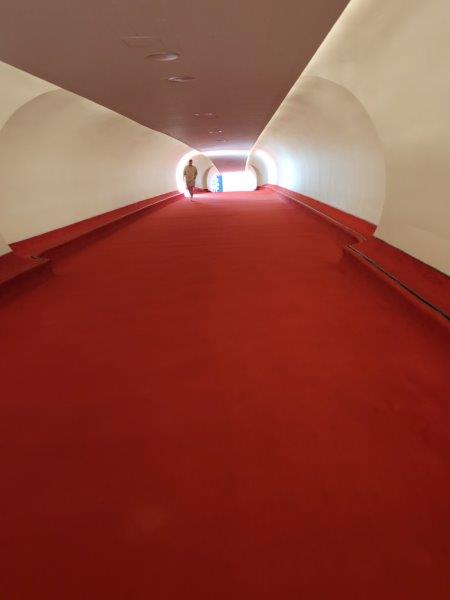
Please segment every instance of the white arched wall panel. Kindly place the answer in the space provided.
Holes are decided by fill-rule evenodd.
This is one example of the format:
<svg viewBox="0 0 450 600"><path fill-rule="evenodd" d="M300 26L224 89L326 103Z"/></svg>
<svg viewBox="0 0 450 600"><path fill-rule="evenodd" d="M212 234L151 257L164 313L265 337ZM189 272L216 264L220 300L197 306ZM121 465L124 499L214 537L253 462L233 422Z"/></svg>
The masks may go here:
<svg viewBox="0 0 450 600"><path fill-rule="evenodd" d="M378 223L385 191L385 169L382 147L376 131L368 115L359 101L343 87L318 77L302 77L288 95L256 143L249 160L260 172L264 183L271 183L266 156L274 157L277 169L277 181L279 185L311 197L374 223Z"/></svg>
<svg viewBox="0 0 450 600"><path fill-rule="evenodd" d="M288 156L288 168L279 184L288 187L289 178L293 177L297 190L361 216L354 208L358 202L367 205L368 198L356 198L344 204L333 199L333 186L342 192L345 183L335 179L336 171L330 167L331 150L312 162L324 174L321 182L308 174L310 162L304 159L305 151L290 141L293 136L284 131L290 114L290 125L300 136L304 130L309 133L301 139L315 152L322 145L316 135L323 136L323 132L303 122L309 113L308 106L317 100L311 90L303 96L304 110L292 111L292 98L298 95L305 79L312 76L331 81L347 90L364 108L380 140L385 163L385 181L376 181L372 195L374 199L384 186L384 196L377 201L383 207L376 236L445 273L450 275L450 171L448 167L450 152L450 78L448 74L450 4L449 0L391 0L385 3L374 0L352 0L260 138L255 148L275 148L277 164ZM324 116L330 126L331 117L324 114L331 112L338 119L340 108L333 105L333 95L329 86L330 96L327 102L323 99ZM335 155L348 152L351 139L344 136L336 142ZM298 181L297 166L307 178L307 185ZM329 193L325 193L325 173L329 173Z"/></svg>
<svg viewBox="0 0 450 600"><path fill-rule="evenodd" d="M64 90L58 89L36 97L17 110L4 125L0 132L0 213L1 233L8 244L150 197L176 190L175 171L178 160L191 149L177 140L149 129L92 102Z"/></svg>
<svg viewBox="0 0 450 600"><path fill-rule="evenodd" d="M205 155L201 153L197 153L192 157L193 163L197 169L198 173L196 181L196 188L199 188L203 190L207 190L208 186L208 173L214 164L210 158Z"/></svg>
<svg viewBox="0 0 450 600"><path fill-rule="evenodd" d="M348 7L306 70L308 74L325 76L347 87L357 96L367 109L377 129L384 147L387 175L384 208L376 236L450 275L450 171L448 167L450 151L450 78L448 74L450 4L447 0L393 0L381 3L374 0L353 0Z"/></svg>
<svg viewBox="0 0 450 600"><path fill-rule="evenodd" d="M198 171L197 186L204 190L208 190L208 174L210 170L214 165L210 158L202 154L194 157L193 161Z"/></svg>
<svg viewBox="0 0 450 600"><path fill-rule="evenodd" d="M0 256L2 256L10 252L11 251L10 247L6 244L6 242L0 233Z"/></svg>
<svg viewBox="0 0 450 600"><path fill-rule="evenodd" d="M258 187L265 184L278 184L278 171L277 164L274 158L267 152L258 147L257 143L253 150L249 155L246 164L246 168L252 167L254 169L257 179L257 185Z"/></svg>
<svg viewBox="0 0 450 600"><path fill-rule="evenodd" d="M57 86L22 71L5 63L0 62L0 81L1 85L0 104L0 129L17 109L34 98L46 92L58 89Z"/></svg>
<svg viewBox="0 0 450 600"><path fill-rule="evenodd" d="M0 83L1 87L0 102L0 131L3 126L19 107L41 94L58 88L54 85L28 74L5 63L0 62ZM1 233L2 225L0 220L0 256L4 255L11 251L9 247L6 243Z"/></svg>

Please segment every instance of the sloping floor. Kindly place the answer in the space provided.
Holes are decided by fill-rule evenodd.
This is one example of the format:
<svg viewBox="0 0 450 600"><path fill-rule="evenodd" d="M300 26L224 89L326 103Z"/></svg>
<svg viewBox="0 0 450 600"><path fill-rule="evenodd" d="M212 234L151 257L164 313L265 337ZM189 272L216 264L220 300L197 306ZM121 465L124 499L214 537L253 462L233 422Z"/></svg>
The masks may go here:
<svg viewBox="0 0 450 600"><path fill-rule="evenodd" d="M450 426L449 329L444 319L435 319L342 251L350 236L303 208L266 191L249 194L200 195L195 204L183 199L147 213L126 225L62 252L54 260L55 276L23 292L0 309L1 392L0 597L8 600L99 599L155 600L370 599L447 599L450 594Z"/></svg>

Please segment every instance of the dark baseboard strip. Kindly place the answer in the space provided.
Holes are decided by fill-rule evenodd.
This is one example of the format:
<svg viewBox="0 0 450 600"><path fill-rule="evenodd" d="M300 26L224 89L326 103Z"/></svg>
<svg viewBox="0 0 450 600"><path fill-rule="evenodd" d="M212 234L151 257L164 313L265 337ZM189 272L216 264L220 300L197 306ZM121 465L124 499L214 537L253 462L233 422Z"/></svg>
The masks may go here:
<svg viewBox="0 0 450 600"><path fill-rule="evenodd" d="M357 256L371 265L385 276L387 277L404 290L410 294L426 306L448 321L450 321L450 315L436 305L432 303L400 280L394 275L386 270L375 261L358 250L353 245L348 245L345 249L349 252Z"/></svg>

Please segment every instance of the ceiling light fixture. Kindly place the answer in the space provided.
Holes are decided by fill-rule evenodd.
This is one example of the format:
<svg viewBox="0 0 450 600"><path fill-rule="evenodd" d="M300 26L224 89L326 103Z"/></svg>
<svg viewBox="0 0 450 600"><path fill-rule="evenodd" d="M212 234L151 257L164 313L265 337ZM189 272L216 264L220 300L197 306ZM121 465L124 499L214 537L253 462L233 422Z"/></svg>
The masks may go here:
<svg viewBox="0 0 450 600"><path fill-rule="evenodd" d="M223 130L221 129L217 129L209 131L209 134L219 134L223 133Z"/></svg>
<svg viewBox="0 0 450 600"><path fill-rule="evenodd" d="M168 78L168 81L171 82L179 83L183 83L191 81L195 79L195 77L186 75L176 75Z"/></svg>
<svg viewBox="0 0 450 600"><path fill-rule="evenodd" d="M179 58L179 54L174 52L156 52L147 56L146 58L156 61L161 62L167 62L176 60Z"/></svg>
<svg viewBox="0 0 450 600"><path fill-rule="evenodd" d="M194 116L200 118L200 117L209 118L217 118L218 115L214 113L210 112L206 112L202 113L194 113Z"/></svg>

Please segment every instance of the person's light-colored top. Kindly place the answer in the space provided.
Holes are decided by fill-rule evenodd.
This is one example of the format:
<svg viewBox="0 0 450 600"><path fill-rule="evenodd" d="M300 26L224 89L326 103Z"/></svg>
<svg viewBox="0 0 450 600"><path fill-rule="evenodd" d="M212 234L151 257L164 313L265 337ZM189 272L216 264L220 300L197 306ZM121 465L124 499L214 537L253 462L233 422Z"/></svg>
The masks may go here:
<svg viewBox="0 0 450 600"><path fill-rule="evenodd" d="M184 170L183 175L184 178L186 182L186 185L189 189L189 187L194 187L196 178L197 176L197 168L193 165L187 165Z"/></svg>

